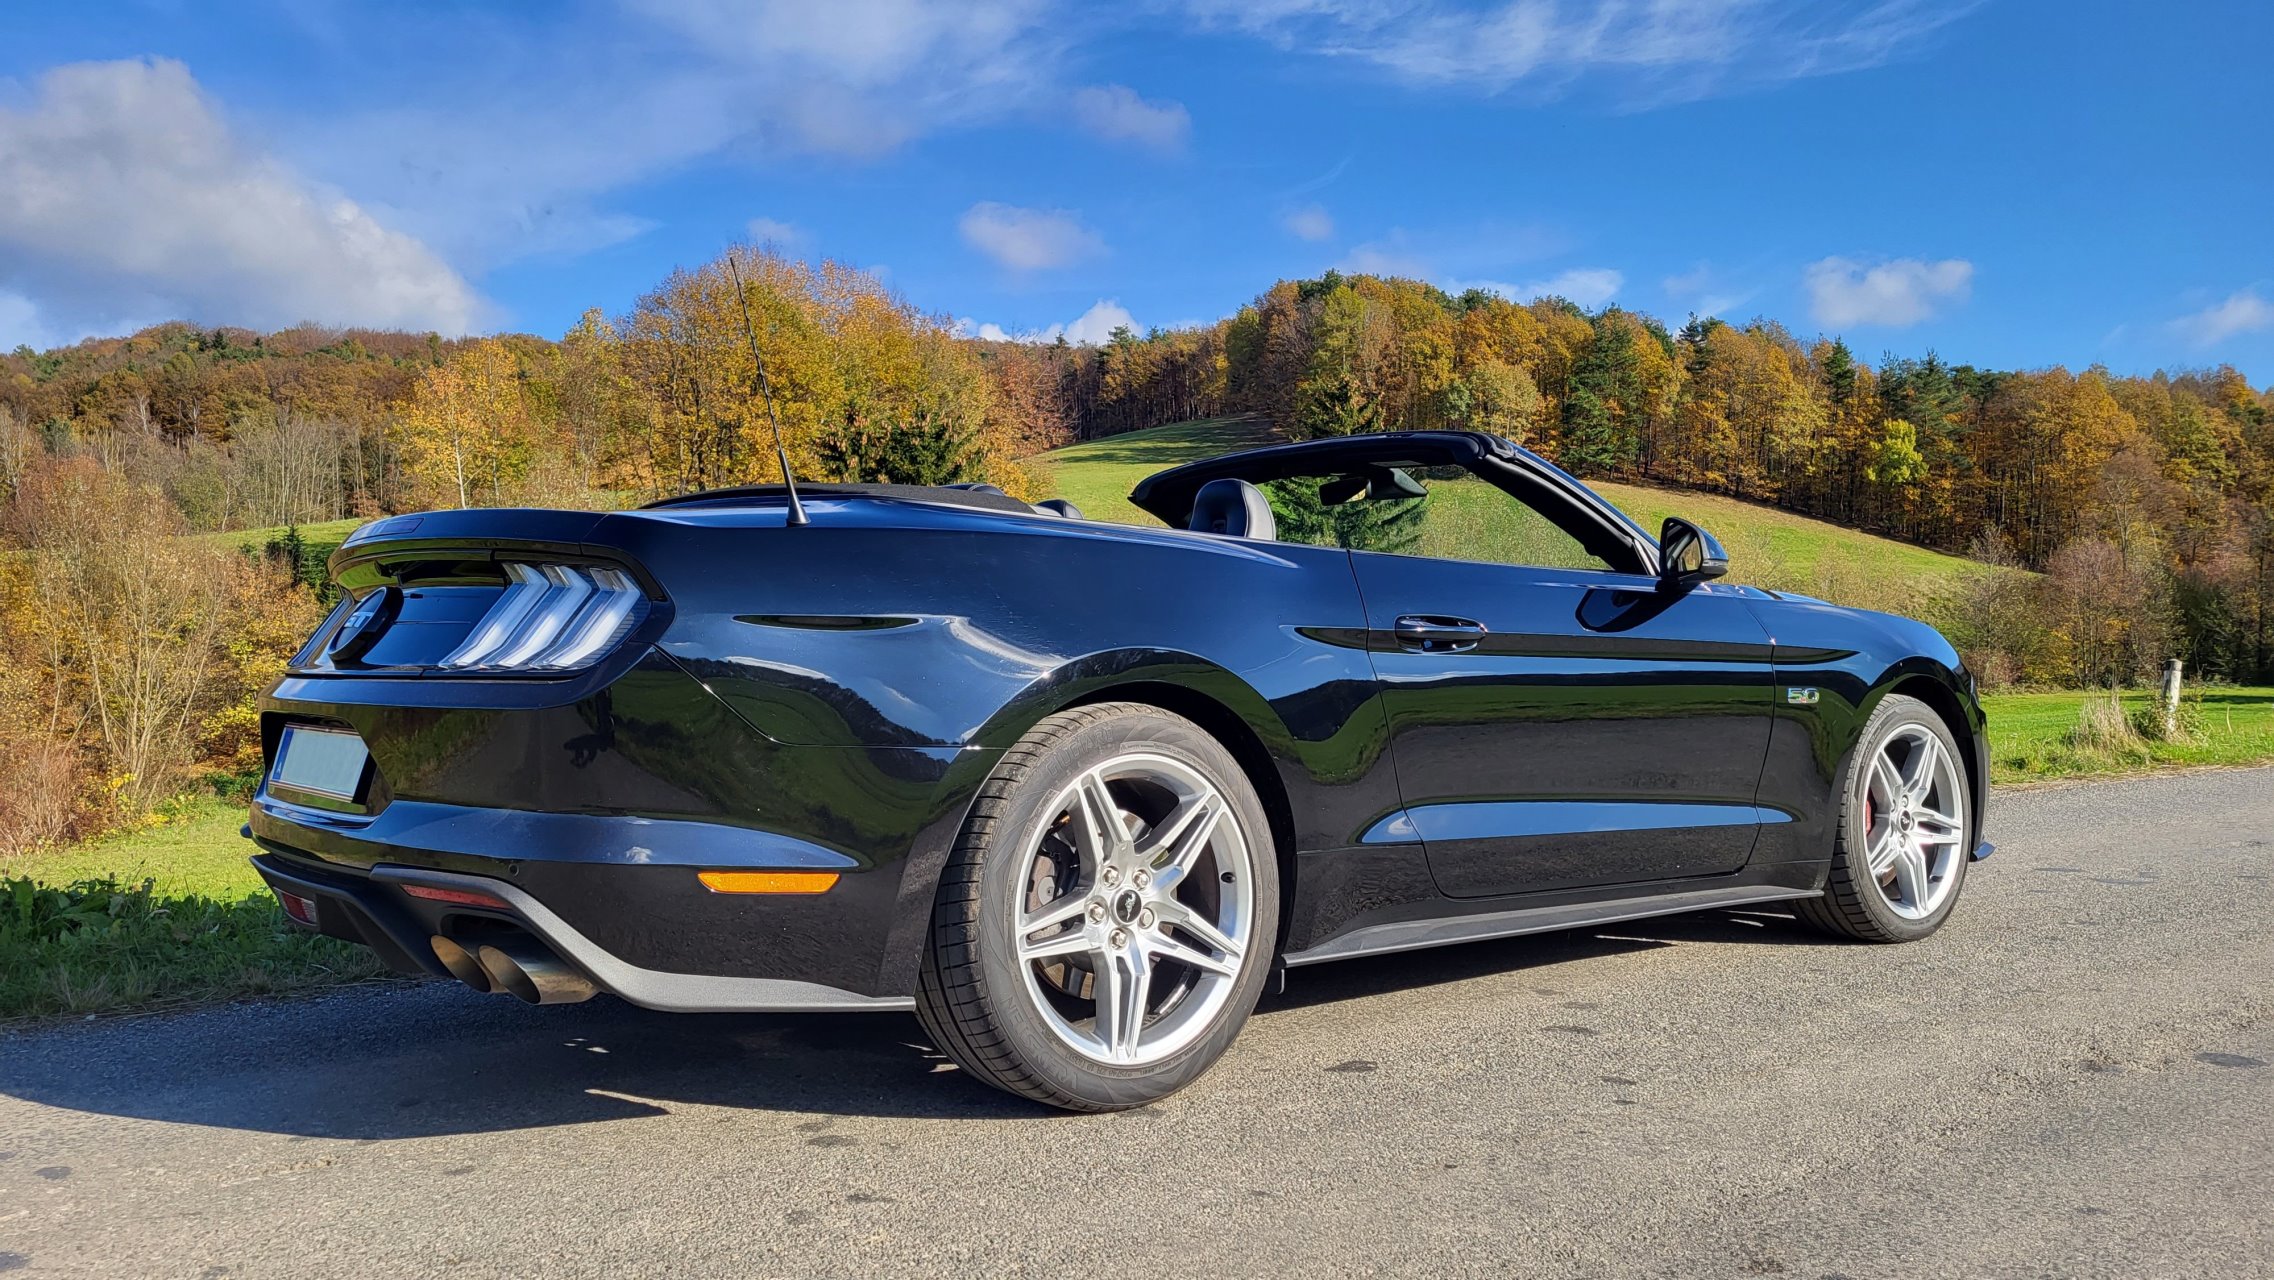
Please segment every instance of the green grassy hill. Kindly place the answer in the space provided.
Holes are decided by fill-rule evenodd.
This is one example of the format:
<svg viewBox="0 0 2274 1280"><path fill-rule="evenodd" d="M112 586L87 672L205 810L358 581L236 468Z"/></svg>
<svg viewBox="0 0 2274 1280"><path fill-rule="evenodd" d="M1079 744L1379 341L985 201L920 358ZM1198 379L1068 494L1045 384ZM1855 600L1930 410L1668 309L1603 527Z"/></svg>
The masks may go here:
<svg viewBox="0 0 2274 1280"><path fill-rule="evenodd" d="M260 550L272 539L281 538L287 530L284 526L267 528L236 530L195 535L211 544L232 550ZM368 521L363 518L348 518L339 520L313 523L298 526L303 541L311 546L335 547L357 528Z"/></svg>
<svg viewBox="0 0 2274 1280"><path fill-rule="evenodd" d="M1027 465L1042 475L1049 495L1070 500L1091 519L1122 523L1157 525L1158 521L1127 502L1127 495L1143 477L1182 463L1273 441L1273 434L1261 421L1243 416L1191 421L1117 435L1044 453L1027 461Z"/></svg>
<svg viewBox="0 0 2274 1280"><path fill-rule="evenodd" d="M1667 515L1683 515L1713 532L1730 552L1734 581L1935 620L1945 616L1971 579L2001 571L1973 561L1726 497L1616 483L1593 483L1592 488L1652 532ZM1068 498L1093 519L1142 524L1158 523L1126 501L1129 490L1147 474L1181 463L1271 440L1270 428L1252 417L1231 417L1168 425L1058 449L1029 460L1053 495ZM1498 558L1471 548L1522 548L1540 541L1540 530L1502 494L1471 482L1435 483L1419 549L1424 553Z"/></svg>

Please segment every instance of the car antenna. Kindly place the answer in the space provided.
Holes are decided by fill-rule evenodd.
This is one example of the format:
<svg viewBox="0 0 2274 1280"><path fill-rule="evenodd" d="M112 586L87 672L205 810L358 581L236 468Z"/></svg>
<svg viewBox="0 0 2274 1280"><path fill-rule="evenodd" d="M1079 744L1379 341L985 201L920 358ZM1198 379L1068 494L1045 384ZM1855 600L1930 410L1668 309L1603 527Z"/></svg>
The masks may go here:
<svg viewBox="0 0 2274 1280"><path fill-rule="evenodd" d="M730 250L726 261L736 286L747 338L755 369L755 379L768 415L787 498L786 526L804 526L809 521L798 494L790 463L783 443L779 422L751 316L747 292L743 285L735 253Z"/></svg>

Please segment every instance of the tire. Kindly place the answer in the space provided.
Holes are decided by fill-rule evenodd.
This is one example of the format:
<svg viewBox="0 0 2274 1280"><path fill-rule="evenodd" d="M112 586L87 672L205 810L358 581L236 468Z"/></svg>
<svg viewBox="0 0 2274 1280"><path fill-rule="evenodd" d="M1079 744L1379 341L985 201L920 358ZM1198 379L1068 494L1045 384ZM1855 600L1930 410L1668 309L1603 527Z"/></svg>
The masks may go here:
<svg viewBox="0 0 2274 1280"><path fill-rule="evenodd" d="M1795 913L1800 920L1828 934L1871 942L1908 942L1925 938L1940 929L1959 899L1974 842L1972 782L1952 735L1937 713L1920 701L1890 693L1867 720L1843 777L1842 806L1826 888L1820 898L1798 900ZM1931 775L1920 793L1913 771Z"/></svg>
<svg viewBox="0 0 2274 1280"><path fill-rule="evenodd" d="M1268 819L1252 786L1227 749L1195 724L1148 705L1107 702L1047 717L1010 750L977 797L941 877L915 1007L936 1046L973 1077L1021 1097L1074 1111L1103 1112L1140 1106L1185 1087L1211 1066L1234 1041L1262 992L1275 951L1279 917L1277 864ZM1089 820L1111 806L1113 823Z"/></svg>

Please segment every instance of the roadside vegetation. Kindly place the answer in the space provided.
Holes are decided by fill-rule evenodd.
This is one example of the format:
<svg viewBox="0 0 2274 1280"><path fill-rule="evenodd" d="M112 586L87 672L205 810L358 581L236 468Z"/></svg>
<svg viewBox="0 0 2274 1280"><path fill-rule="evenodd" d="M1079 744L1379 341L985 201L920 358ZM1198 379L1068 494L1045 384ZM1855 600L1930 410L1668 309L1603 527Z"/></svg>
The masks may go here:
<svg viewBox="0 0 2274 1280"><path fill-rule="evenodd" d="M56 850L0 858L0 1021L150 1008L311 989L379 978L387 973L369 950L292 929L246 860L249 848L237 832L245 817L242 808L213 799L170 807L158 824Z"/></svg>
<svg viewBox="0 0 2274 1280"><path fill-rule="evenodd" d="M1997 784L2134 774L2161 768L2246 765L2274 761L2274 688L2210 685L2192 688L2183 694L2174 728L2167 731L2159 695L2150 690L2022 692L1988 696L1983 700L1991 721L1993 779Z"/></svg>

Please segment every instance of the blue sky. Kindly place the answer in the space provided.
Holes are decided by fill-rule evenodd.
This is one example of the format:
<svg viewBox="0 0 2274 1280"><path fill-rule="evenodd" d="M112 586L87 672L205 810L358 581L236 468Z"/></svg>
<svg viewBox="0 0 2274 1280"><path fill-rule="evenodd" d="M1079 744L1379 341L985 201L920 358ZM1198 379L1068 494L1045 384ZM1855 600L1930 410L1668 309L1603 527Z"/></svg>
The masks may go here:
<svg viewBox="0 0 2274 1280"><path fill-rule="evenodd" d="M559 334L588 306L618 313L667 273L748 235L875 269L917 303L989 332L1100 337L1113 320L1167 326L1224 316L1276 278L1342 267L1640 308L1676 323L1691 310L1844 335L1863 356L1925 351L1999 367L2103 362L2122 372L2233 362L2260 383L2274 380L2274 5L1904 0L1145 0L1108 7L1047 0L590 0L547 6L293 2L19 6L0 45L0 347L65 341L177 316L271 328L300 320Z"/></svg>

